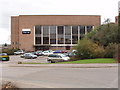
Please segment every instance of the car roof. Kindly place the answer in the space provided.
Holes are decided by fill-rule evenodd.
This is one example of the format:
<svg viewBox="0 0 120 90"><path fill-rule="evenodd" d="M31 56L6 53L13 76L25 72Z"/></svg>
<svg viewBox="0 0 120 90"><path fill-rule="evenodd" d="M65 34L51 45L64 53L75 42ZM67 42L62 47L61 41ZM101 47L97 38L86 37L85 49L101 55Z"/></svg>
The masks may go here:
<svg viewBox="0 0 120 90"><path fill-rule="evenodd" d="M0 55L7 55L7 53L0 53Z"/></svg>

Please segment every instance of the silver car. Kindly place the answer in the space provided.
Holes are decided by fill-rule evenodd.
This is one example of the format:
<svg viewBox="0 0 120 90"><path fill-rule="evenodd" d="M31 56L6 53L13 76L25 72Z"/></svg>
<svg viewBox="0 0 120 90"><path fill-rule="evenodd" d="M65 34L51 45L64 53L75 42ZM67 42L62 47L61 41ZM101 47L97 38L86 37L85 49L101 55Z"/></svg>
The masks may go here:
<svg viewBox="0 0 120 90"><path fill-rule="evenodd" d="M35 55L32 53L26 53L22 56L26 59L33 59L37 58L37 55Z"/></svg>
<svg viewBox="0 0 120 90"><path fill-rule="evenodd" d="M50 54L47 59L48 62L50 63L54 63L58 62L67 61L71 59L67 56L63 54Z"/></svg>
<svg viewBox="0 0 120 90"><path fill-rule="evenodd" d="M15 52L14 51L14 55L17 55L24 54L24 51L23 50L19 50Z"/></svg>

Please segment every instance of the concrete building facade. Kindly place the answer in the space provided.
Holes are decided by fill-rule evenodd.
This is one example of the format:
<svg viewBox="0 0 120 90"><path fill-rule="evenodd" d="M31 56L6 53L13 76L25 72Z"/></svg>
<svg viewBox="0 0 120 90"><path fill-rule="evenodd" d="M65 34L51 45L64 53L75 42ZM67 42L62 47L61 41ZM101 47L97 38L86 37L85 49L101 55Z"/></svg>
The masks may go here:
<svg viewBox="0 0 120 90"><path fill-rule="evenodd" d="M65 49L69 50L70 49L78 43L78 40L82 38L95 27L100 25L101 21L101 17L98 15L21 15L17 16L12 16L11 19L11 44L13 48L17 48L27 50L25 51L43 50L50 49L54 50Z"/></svg>

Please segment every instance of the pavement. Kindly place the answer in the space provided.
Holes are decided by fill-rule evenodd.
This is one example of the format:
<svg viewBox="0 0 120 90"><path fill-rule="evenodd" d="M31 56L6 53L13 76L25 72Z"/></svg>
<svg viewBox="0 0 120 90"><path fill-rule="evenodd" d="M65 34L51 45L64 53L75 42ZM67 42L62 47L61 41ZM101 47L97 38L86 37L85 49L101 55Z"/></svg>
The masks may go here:
<svg viewBox="0 0 120 90"><path fill-rule="evenodd" d="M41 64L43 63L39 64L25 64L11 63L1 62L2 66L5 67L3 66L16 67L46 67L46 68L50 67L53 68L51 67L58 68L107 68L114 67L118 67L118 64L116 63L112 64L114 63L110 64L112 63L104 64L98 64L100 63L92 64Z"/></svg>

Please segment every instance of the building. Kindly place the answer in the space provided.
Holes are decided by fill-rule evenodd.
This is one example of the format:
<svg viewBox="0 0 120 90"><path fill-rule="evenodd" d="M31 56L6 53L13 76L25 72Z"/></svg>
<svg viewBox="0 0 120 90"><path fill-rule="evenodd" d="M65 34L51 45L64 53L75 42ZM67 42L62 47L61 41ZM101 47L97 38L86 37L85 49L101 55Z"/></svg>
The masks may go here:
<svg viewBox="0 0 120 90"><path fill-rule="evenodd" d="M56 50L65 49L69 50L70 49L77 44L78 40L82 38L86 34L89 32L95 27L101 24L101 17L98 15L20 15L18 16L12 16L11 19L11 44L13 48L17 48L26 50L26 51L43 50L49 49Z"/></svg>

